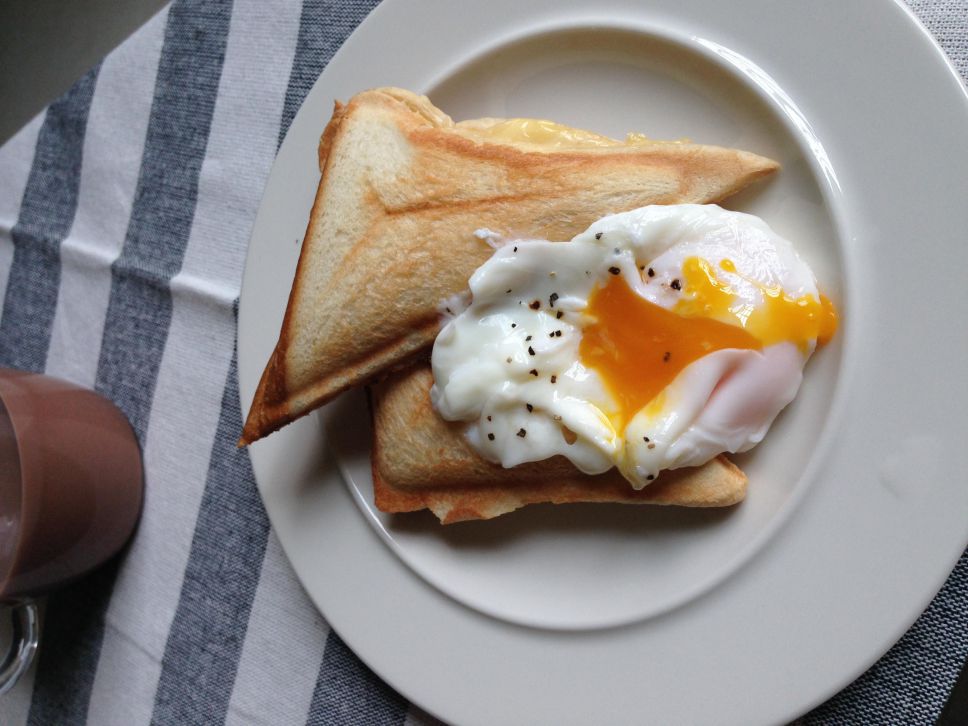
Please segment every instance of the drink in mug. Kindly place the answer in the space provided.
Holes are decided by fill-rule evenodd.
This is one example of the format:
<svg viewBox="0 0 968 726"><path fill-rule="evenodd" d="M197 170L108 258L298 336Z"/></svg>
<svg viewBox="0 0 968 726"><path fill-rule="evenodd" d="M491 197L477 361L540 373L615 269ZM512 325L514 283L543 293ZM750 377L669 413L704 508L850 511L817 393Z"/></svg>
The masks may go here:
<svg viewBox="0 0 968 726"><path fill-rule="evenodd" d="M117 553L131 536L140 513L143 490L143 474L139 444L126 418L111 402L92 391L52 377L0 368L0 602L12 612L14 641L0 669L0 694L10 687L29 665L39 639L37 613L34 597L78 579Z"/></svg>

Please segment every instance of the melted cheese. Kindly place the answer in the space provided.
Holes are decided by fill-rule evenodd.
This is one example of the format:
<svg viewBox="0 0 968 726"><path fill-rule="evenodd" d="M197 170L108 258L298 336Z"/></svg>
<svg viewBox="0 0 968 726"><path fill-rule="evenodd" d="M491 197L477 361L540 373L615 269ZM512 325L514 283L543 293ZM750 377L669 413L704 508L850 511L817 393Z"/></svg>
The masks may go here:
<svg viewBox="0 0 968 726"><path fill-rule="evenodd" d="M580 129L541 119L513 118L488 124L468 123L458 124L457 128L470 133L483 140L498 143L530 143L551 149L601 147L609 147L655 143L641 134L629 134L624 141L586 130Z"/></svg>

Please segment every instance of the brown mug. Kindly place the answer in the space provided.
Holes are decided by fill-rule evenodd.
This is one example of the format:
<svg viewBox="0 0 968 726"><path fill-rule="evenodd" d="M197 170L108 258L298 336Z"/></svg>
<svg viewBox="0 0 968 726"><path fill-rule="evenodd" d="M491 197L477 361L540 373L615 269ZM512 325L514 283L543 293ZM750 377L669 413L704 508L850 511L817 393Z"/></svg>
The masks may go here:
<svg viewBox="0 0 968 726"><path fill-rule="evenodd" d="M11 647L0 666L0 694L9 689L29 666L39 642L39 625L35 597L79 578L116 554L130 538L140 514L143 494L143 471L139 444L126 418L111 402L92 391L49 376L0 368L0 606L9 608L13 626Z"/></svg>

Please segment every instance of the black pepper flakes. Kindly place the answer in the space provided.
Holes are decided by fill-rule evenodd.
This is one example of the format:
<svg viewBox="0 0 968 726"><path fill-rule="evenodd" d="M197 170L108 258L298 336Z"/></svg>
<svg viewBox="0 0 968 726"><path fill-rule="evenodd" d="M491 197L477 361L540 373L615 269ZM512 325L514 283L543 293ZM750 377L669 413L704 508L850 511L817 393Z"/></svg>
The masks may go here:
<svg viewBox="0 0 968 726"><path fill-rule="evenodd" d="M533 412L533 405L529 403L526 403L526 407L528 411L529 412Z"/></svg>
<svg viewBox="0 0 968 726"><path fill-rule="evenodd" d="M677 291L681 289L681 284L678 278L675 279L674 278L670 284L671 288Z"/></svg>
<svg viewBox="0 0 968 726"><path fill-rule="evenodd" d="M655 276L655 273L653 268L649 267L647 271L648 276L651 278Z"/></svg>
<svg viewBox="0 0 968 726"><path fill-rule="evenodd" d="M556 314L556 318L559 319L561 319L562 318L564 313L562 311L558 311Z"/></svg>
<svg viewBox="0 0 968 726"><path fill-rule="evenodd" d="M556 330L554 334L555 334L555 337L561 337L562 335L562 331L560 330Z"/></svg>
<svg viewBox="0 0 968 726"><path fill-rule="evenodd" d="M603 233L602 232L598 232L595 234L595 238L596 240L600 240L602 237Z"/></svg>
<svg viewBox="0 0 968 726"><path fill-rule="evenodd" d="M528 372L532 375L537 377L539 375L537 370L536 369L532 369Z"/></svg>
<svg viewBox="0 0 968 726"><path fill-rule="evenodd" d="M620 268L613 266L608 268L609 273L613 275L618 275L620 272Z"/></svg>
<svg viewBox="0 0 968 726"><path fill-rule="evenodd" d="M667 351L666 351L663 356L663 362L667 362L669 361L671 356L671 352Z"/></svg>
<svg viewBox="0 0 968 726"><path fill-rule="evenodd" d="M517 252L518 251L518 247L516 246L514 247L513 248L513 252Z"/></svg>
<svg viewBox="0 0 968 726"><path fill-rule="evenodd" d="M511 326L512 328L516 328L516 323L512 323Z"/></svg>
<svg viewBox="0 0 968 726"><path fill-rule="evenodd" d="M488 439L491 441L493 441L495 440L495 436L493 433L489 433L488 435Z"/></svg>
<svg viewBox="0 0 968 726"><path fill-rule="evenodd" d="M540 301L538 300L533 300L529 305L530 308L534 310L538 310L540 307Z"/></svg>
<svg viewBox="0 0 968 726"><path fill-rule="evenodd" d="M549 299L549 303L550 307L554 308L554 304L559 298L559 294L555 292L550 295Z"/></svg>
<svg viewBox="0 0 968 726"><path fill-rule="evenodd" d="M522 438L526 437L526 431L523 427L517 432L517 436Z"/></svg>
<svg viewBox="0 0 968 726"><path fill-rule="evenodd" d="M492 421L492 416L488 415L486 418L488 422Z"/></svg>
<svg viewBox="0 0 968 726"><path fill-rule="evenodd" d="M534 348L530 346L529 345L528 350L529 355L534 356L535 354Z"/></svg>
<svg viewBox="0 0 968 726"><path fill-rule="evenodd" d="M532 335L528 335L525 340L527 342L532 340Z"/></svg>
<svg viewBox="0 0 968 726"><path fill-rule="evenodd" d="M648 481L654 480L655 476L651 474L650 474L646 477Z"/></svg>
<svg viewBox="0 0 968 726"><path fill-rule="evenodd" d="M649 443L650 441L649 437L645 436L643 438L644 442Z"/></svg>
<svg viewBox="0 0 968 726"><path fill-rule="evenodd" d="M512 289L507 289L506 292L506 294L510 294L512 291Z"/></svg>
<svg viewBox="0 0 968 726"><path fill-rule="evenodd" d="M550 382L553 384L555 384L557 380L557 376L556 375L552 375L550 378Z"/></svg>

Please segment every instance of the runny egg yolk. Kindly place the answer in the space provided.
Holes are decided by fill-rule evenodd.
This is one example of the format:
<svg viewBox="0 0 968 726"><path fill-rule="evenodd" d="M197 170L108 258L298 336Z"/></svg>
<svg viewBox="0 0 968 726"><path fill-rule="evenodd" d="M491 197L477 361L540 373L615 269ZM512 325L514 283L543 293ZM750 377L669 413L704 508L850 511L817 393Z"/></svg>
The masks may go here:
<svg viewBox="0 0 968 726"><path fill-rule="evenodd" d="M764 346L785 342L792 342L805 352L810 342L816 340L822 345L832 337L837 327L836 311L830 300L821 294L819 301L809 294L794 299L778 287L772 287L744 278L758 287L764 298L759 305L736 300L735 292L728 282L718 279L710 262L698 257L689 257L683 264L684 294L674 310L685 318L708 317L733 325L739 325L749 332ZM723 259L718 266L726 272L739 274L731 260Z"/></svg>
<svg viewBox="0 0 968 726"><path fill-rule="evenodd" d="M653 402L686 366L709 353L723 349L761 350L764 346L786 341L795 342L803 351L811 340L827 341L836 329L836 311L823 295L819 301L810 296L794 299L784 295L782 290L762 287L764 302L756 307L737 301L729 285L719 280L707 261L694 257L685 260L683 293L674 310L668 310L641 297L619 276L610 277L607 283L592 292L587 309L590 322L584 327L579 349L582 364L598 372L618 406L616 428L621 431L638 412ZM726 271L735 273L735 267L725 259L720 266Z"/></svg>

